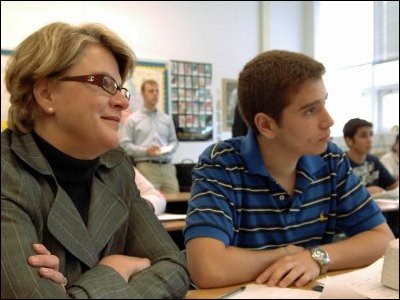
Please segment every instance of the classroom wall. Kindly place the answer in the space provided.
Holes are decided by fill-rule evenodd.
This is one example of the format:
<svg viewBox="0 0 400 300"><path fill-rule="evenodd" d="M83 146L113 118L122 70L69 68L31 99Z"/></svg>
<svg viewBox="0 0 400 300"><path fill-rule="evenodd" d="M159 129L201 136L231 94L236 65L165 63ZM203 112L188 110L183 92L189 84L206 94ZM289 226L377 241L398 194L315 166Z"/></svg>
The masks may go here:
<svg viewBox="0 0 400 300"><path fill-rule="evenodd" d="M310 26L310 13L312 13L312 4L306 1L211 1L199 2L193 1L179 2L175 1L163 2L133 1L99 2L78 1L70 2L65 1L53 2L35 1L29 2L23 1L19 2L1 1L1 49L12 49L34 31L51 22L62 21L77 24L85 22L101 22L119 34L134 50L138 58L145 60L167 61L172 59L212 63L213 71L212 89L214 100L214 140L205 142L181 142L173 160L175 163L187 158L196 161L201 152L209 145L218 140L230 138L231 132L222 130L221 84L222 78L236 79L244 64L261 51L272 49L284 49L303 52L312 55L313 30Z"/></svg>
<svg viewBox="0 0 400 300"><path fill-rule="evenodd" d="M284 49L292 51L301 52L311 56L313 56L314 50L314 8L313 1L260 1L260 8L262 13L261 18L263 34L261 37L262 51L273 49Z"/></svg>

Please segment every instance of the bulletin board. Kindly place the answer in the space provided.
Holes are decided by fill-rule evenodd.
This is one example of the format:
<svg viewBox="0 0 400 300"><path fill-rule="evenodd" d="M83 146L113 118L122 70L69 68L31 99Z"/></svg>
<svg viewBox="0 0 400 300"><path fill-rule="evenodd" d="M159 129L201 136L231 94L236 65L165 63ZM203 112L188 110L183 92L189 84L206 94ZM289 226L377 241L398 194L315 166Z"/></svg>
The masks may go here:
<svg viewBox="0 0 400 300"><path fill-rule="evenodd" d="M212 74L212 65L208 63L171 60L171 102L172 106L171 110L175 126L178 139L182 141L203 141L212 139L213 129L213 106L211 90Z"/></svg>
<svg viewBox="0 0 400 300"><path fill-rule="evenodd" d="M141 94L141 88L142 82L149 79L153 79L158 83L159 87L159 101L157 107L160 111L167 113L169 112L168 105L169 100L168 93L168 64L165 62L138 61L135 67L132 77L128 78L125 85L131 93L130 108L133 112L143 105L143 100Z"/></svg>

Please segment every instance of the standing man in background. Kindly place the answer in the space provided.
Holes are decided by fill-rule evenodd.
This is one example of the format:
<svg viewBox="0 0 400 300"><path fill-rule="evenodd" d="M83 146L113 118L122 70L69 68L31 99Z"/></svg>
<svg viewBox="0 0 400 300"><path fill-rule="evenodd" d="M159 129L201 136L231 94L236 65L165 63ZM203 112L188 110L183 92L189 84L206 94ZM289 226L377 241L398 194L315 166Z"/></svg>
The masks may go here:
<svg viewBox="0 0 400 300"><path fill-rule="evenodd" d="M134 159L137 169L153 184L155 188L164 192L179 192L179 186L174 165L170 163L173 154L176 150L178 146L178 142L173 121L171 117L156 108L159 98L159 87L157 82L151 79L143 81L141 89L143 100L143 107L129 116L126 121L122 132L121 145L126 151Z"/></svg>

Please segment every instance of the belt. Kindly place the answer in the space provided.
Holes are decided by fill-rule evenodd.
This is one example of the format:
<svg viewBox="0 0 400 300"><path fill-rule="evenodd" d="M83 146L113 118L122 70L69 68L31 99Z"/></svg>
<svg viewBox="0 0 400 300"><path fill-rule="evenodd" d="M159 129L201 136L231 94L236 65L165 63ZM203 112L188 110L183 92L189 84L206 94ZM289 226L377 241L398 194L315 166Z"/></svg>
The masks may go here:
<svg viewBox="0 0 400 300"><path fill-rule="evenodd" d="M168 161L164 161L150 160L145 160L141 161L136 162L138 163L145 162L159 164L166 164L170 163Z"/></svg>

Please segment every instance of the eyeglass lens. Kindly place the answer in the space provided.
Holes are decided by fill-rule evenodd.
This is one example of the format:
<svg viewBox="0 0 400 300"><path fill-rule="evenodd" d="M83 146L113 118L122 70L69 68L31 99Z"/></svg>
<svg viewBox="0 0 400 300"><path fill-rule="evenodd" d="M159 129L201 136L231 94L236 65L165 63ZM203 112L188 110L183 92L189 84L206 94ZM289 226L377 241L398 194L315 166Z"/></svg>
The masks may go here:
<svg viewBox="0 0 400 300"><path fill-rule="evenodd" d="M102 83L105 90L112 94L115 94L117 91L117 85L115 81L110 77L106 76L105 76L103 78L103 83Z"/></svg>
<svg viewBox="0 0 400 300"><path fill-rule="evenodd" d="M104 76L103 81L103 88L110 93L114 95L119 89L123 95L129 100L130 98L130 94L128 90L124 88L119 88L117 84L114 79L108 76Z"/></svg>

